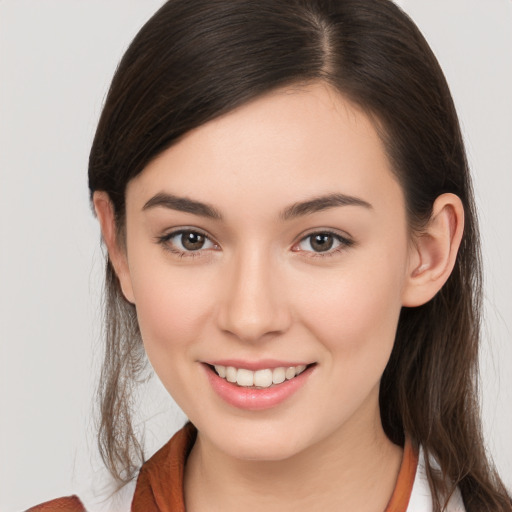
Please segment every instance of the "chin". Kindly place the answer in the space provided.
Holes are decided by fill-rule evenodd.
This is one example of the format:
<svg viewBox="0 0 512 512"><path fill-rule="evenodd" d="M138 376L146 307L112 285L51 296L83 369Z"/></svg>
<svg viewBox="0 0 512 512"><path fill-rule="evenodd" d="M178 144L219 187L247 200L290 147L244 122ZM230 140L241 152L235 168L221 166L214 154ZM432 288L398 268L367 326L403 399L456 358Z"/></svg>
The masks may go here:
<svg viewBox="0 0 512 512"><path fill-rule="evenodd" d="M277 462L289 459L302 451L301 447L293 444L284 439L267 440L256 442L247 443L247 441L240 443L230 443L224 451L231 457L246 461L267 462Z"/></svg>
<svg viewBox="0 0 512 512"><path fill-rule="evenodd" d="M218 428L211 424L205 429L199 431L219 450L223 452L228 456L241 460L252 461L282 461L290 458L307 449L313 442L313 436L304 431L303 426L294 421L295 425L300 431L292 428L288 425L283 425L278 422L264 422L251 420L244 422L237 418L235 424L228 425L224 423Z"/></svg>

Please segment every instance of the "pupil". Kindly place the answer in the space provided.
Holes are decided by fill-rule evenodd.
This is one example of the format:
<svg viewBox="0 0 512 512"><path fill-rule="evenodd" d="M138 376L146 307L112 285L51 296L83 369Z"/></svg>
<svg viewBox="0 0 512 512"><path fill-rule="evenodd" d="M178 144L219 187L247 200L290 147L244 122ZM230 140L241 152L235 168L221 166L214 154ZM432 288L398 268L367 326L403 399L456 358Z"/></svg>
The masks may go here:
<svg viewBox="0 0 512 512"><path fill-rule="evenodd" d="M333 244L333 239L332 235L326 234L318 234L313 237L311 242L311 246L315 251L320 252L326 251L332 248Z"/></svg>
<svg viewBox="0 0 512 512"><path fill-rule="evenodd" d="M205 238L202 234L191 232L182 234L182 239L181 241L184 248L192 251L201 249L205 242Z"/></svg>

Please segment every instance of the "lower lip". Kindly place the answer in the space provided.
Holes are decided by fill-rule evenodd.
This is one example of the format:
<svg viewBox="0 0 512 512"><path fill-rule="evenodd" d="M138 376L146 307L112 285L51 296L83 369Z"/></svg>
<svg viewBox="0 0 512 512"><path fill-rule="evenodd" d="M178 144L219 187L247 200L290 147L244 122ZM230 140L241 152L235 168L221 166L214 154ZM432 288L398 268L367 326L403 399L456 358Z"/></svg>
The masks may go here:
<svg viewBox="0 0 512 512"><path fill-rule="evenodd" d="M299 375L278 385L274 385L268 388L248 388L239 386L228 381L218 376L208 365L204 364L208 379L213 389L224 401L233 406L242 409L254 411L269 409L278 405L285 401L301 388L305 383L312 371L313 367L309 367Z"/></svg>

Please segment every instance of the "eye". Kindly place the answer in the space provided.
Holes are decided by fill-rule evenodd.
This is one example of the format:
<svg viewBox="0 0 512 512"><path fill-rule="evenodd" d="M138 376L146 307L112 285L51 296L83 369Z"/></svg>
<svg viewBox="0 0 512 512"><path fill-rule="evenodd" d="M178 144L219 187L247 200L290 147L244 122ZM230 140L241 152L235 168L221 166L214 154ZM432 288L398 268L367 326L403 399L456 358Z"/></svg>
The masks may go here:
<svg viewBox="0 0 512 512"><path fill-rule="evenodd" d="M338 252L343 249L352 246L354 242L338 234L330 232L316 232L308 235L301 239L294 250L316 253L315 255L320 255L324 253L328 255Z"/></svg>
<svg viewBox="0 0 512 512"><path fill-rule="evenodd" d="M214 249L218 247L207 235L198 231L189 229L182 229L170 233L158 238L158 241L164 245L170 251L183 256L192 255L187 253L195 253L203 250Z"/></svg>

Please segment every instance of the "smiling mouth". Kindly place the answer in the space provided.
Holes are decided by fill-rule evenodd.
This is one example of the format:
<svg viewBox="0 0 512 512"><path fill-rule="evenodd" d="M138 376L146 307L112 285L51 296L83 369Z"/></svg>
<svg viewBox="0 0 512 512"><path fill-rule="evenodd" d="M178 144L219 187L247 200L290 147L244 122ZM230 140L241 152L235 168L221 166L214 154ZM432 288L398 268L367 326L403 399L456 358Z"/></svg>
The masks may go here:
<svg viewBox="0 0 512 512"><path fill-rule="evenodd" d="M273 387L285 382L293 379L302 373L314 364L303 365L284 367L279 367L271 369L262 369L254 371L242 368L238 368L231 366L213 365L208 365L219 377L237 386L246 388L263 389Z"/></svg>

